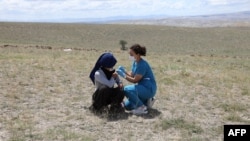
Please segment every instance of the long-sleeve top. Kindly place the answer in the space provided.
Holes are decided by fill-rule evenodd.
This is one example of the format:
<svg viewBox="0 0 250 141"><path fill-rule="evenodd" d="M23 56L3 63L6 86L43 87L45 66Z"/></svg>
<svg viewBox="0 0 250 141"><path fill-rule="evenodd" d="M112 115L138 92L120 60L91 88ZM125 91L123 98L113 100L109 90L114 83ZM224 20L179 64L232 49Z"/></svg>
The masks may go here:
<svg viewBox="0 0 250 141"><path fill-rule="evenodd" d="M118 76L114 79L112 76L110 80L108 80L104 72L100 69L96 71L95 74L95 83L96 89L97 89L104 85L110 88L113 88L116 82L117 86L118 85L121 83L122 83L122 82Z"/></svg>

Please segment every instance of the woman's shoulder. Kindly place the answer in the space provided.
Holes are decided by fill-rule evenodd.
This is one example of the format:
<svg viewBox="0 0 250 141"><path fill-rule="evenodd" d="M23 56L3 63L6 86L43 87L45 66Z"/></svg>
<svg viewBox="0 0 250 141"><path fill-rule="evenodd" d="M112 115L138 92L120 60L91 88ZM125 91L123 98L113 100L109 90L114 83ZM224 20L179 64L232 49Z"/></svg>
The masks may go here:
<svg viewBox="0 0 250 141"><path fill-rule="evenodd" d="M104 74L104 72L100 69L95 72L95 76L99 76Z"/></svg>
<svg viewBox="0 0 250 141"><path fill-rule="evenodd" d="M140 60L139 65L145 66L149 65L147 61L145 59L141 59L141 62Z"/></svg>

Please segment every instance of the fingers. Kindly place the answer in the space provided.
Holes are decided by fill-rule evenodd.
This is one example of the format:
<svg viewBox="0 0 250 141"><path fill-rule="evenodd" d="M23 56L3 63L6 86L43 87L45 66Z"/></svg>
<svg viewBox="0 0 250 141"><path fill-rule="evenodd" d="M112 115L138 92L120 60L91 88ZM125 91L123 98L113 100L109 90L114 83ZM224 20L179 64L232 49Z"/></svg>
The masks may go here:
<svg viewBox="0 0 250 141"><path fill-rule="evenodd" d="M125 67L121 66L120 67L119 65L118 70L120 70L125 73L126 72Z"/></svg>
<svg viewBox="0 0 250 141"><path fill-rule="evenodd" d="M119 74L118 75L124 78L125 77L125 73L120 70L115 71Z"/></svg>

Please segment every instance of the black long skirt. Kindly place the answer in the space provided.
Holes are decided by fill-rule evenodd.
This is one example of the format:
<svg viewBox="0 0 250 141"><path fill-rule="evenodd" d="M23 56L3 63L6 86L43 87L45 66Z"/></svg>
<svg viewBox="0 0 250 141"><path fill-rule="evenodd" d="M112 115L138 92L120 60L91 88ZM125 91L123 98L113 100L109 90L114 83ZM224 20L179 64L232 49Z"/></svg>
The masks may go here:
<svg viewBox="0 0 250 141"><path fill-rule="evenodd" d="M101 111L106 108L114 109L118 109L121 108L121 104L124 98L124 93L119 87L115 88L111 88L104 86L95 91L92 97L92 102L93 102L91 107L92 107L94 111Z"/></svg>

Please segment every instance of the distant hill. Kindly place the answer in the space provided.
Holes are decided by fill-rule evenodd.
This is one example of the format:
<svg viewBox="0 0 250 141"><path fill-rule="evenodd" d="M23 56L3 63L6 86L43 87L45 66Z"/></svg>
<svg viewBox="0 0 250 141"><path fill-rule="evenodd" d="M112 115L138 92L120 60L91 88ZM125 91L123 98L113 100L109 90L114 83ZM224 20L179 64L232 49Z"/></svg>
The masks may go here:
<svg viewBox="0 0 250 141"><path fill-rule="evenodd" d="M231 13L212 15L205 15L195 16L177 17L157 18L152 19L138 20L131 20L115 21L109 23L122 24L134 24L153 25L160 25L175 26L194 27L218 27L237 26L249 26L250 28L250 11L246 11L244 12L235 13Z"/></svg>

